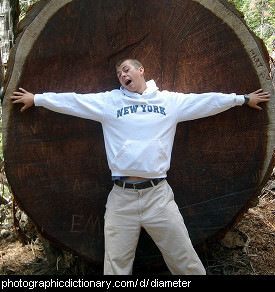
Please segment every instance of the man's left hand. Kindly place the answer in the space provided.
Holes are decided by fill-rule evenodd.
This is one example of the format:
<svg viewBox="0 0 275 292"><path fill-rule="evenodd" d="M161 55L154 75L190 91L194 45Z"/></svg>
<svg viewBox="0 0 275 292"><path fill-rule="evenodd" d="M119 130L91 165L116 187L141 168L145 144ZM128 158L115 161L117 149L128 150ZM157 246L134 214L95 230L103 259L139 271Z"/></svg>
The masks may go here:
<svg viewBox="0 0 275 292"><path fill-rule="evenodd" d="M250 99L247 105L258 110L262 110L262 109L259 105L258 107L258 103L265 102L269 102L270 100L271 95L267 92L263 92L263 89L259 89L254 92L250 93L249 96Z"/></svg>

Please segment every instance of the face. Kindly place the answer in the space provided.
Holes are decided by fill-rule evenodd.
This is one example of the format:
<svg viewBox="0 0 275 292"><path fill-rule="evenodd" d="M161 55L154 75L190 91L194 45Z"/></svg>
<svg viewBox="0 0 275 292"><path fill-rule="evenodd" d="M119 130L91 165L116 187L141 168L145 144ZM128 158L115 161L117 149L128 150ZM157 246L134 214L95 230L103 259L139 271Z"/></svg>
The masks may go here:
<svg viewBox="0 0 275 292"><path fill-rule="evenodd" d="M117 68L117 76L122 86L128 90L132 92L142 93L146 88L146 84L143 73L144 73L144 69L143 67L137 68L134 66L130 60L126 60L118 67Z"/></svg>

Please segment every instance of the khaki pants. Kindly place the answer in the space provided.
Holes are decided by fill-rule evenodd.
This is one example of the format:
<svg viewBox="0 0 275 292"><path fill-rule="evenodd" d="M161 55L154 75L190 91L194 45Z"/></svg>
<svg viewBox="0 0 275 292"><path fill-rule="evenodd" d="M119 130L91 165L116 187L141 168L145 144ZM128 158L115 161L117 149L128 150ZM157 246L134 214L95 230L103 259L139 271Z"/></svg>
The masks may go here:
<svg viewBox="0 0 275 292"><path fill-rule="evenodd" d="M140 190L126 189L115 185L109 195L106 206L105 221L105 248L104 275L128 275L132 273L132 268L141 227L143 227L152 238L160 250L167 265L172 274L179 275L201 275L205 274L205 270L192 245L182 217L174 200L174 196L172 190L166 180L162 180L157 186Z"/></svg>

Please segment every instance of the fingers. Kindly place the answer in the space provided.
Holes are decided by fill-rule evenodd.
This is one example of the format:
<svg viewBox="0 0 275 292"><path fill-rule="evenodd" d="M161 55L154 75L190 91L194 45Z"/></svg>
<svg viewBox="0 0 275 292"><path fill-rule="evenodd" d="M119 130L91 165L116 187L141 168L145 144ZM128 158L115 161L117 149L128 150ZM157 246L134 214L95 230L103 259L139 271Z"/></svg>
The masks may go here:
<svg viewBox="0 0 275 292"><path fill-rule="evenodd" d="M28 91L24 90L26 89L20 88L18 89L20 90L24 93L28 93Z"/></svg>
<svg viewBox="0 0 275 292"><path fill-rule="evenodd" d="M23 95L23 93L17 92L13 92L13 96L11 96L12 99L21 98Z"/></svg>
<svg viewBox="0 0 275 292"><path fill-rule="evenodd" d="M267 92L264 92L256 94L259 96L257 97L264 98L268 98L272 96Z"/></svg>
<svg viewBox="0 0 275 292"><path fill-rule="evenodd" d="M13 92L13 96L9 97L14 101L11 103L24 103L23 96L25 95L21 92Z"/></svg>
<svg viewBox="0 0 275 292"><path fill-rule="evenodd" d="M271 96L272 95L268 92L263 92L263 90L261 89L260 89L256 90L256 91L249 94L250 99L255 100L253 101L258 103L261 102L265 102L269 101L269 99Z"/></svg>
<svg viewBox="0 0 275 292"><path fill-rule="evenodd" d="M14 97L17 98L11 103L15 104L19 103L23 103L25 105L19 110L22 112L26 110L27 108L31 107L32 103L26 103L23 98L18 97Z"/></svg>
<svg viewBox="0 0 275 292"><path fill-rule="evenodd" d="M270 93L268 92L263 92L263 89L259 89L251 93L257 95L258 97L262 97L267 98L271 97Z"/></svg>
<svg viewBox="0 0 275 292"><path fill-rule="evenodd" d="M20 111L22 112L26 110L27 108L31 107L34 103L34 94L31 93L22 88L19 88L19 91L17 91L13 92L13 95L9 98L11 99L13 104L23 103L23 106Z"/></svg>
<svg viewBox="0 0 275 292"><path fill-rule="evenodd" d="M257 94L263 91L263 89L259 89L257 90L251 93L256 94Z"/></svg>
<svg viewBox="0 0 275 292"><path fill-rule="evenodd" d="M11 99L15 99L16 100L12 101L13 104L20 103L24 103L23 99L22 99L19 97L12 98L11 96Z"/></svg>
<svg viewBox="0 0 275 292"><path fill-rule="evenodd" d="M268 92L264 92L263 89L259 89L249 94L250 99L248 103L249 106L258 110L262 110L262 108L257 104L264 102L269 102L270 100L271 94Z"/></svg>
<svg viewBox="0 0 275 292"><path fill-rule="evenodd" d="M258 110L262 110L262 108L260 106L256 105L253 107Z"/></svg>
<svg viewBox="0 0 275 292"><path fill-rule="evenodd" d="M269 99L261 98L259 102L269 102L271 100Z"/></svg>
<svg viewBox="0 0 275 292"><path fill-rule="evenodd" d="M20 92L18 91L13 92L13 96L10 97L12 98L16 98L24 96L24 94L30 93L29 92L22 88L19 88Z"/></svg>
<svg viewBox="0 0 275 292"><path fill-rule="evenodd" d="M270 94L267 92L263 92L263 89L261 88L251 93L252 94L259 94L257 95L261 94L259 95L264 94Z"/></svg>
<svg viewBox="0 0 275 292"><path fill-rule="evenodd" d="M268 102L271 100L269 98L261 97L260 98L259 96L255 98L255 102L257 103L264 102Z"/></svg>
<svg viewBox="0 0 275 292"><path fill-rule="evenodd" d="M20 112L22 112L26 110L29 106L25 105L20 109Z"/></svg>
<svg viewBox="0 0 275 292"><path fill-rule="evenodd" d="M10 97L12 100L16 100L14 102L18 100L22 99L23 96L12 96Z"/></svg>

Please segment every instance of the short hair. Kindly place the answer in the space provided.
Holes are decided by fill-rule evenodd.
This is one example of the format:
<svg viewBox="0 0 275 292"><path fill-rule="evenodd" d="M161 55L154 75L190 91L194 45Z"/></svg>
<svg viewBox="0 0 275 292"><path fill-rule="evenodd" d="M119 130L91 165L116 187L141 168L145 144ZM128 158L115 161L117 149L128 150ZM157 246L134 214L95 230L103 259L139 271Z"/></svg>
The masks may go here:
<svg viewBox="0 0 275 292"><path fill-rule="evenodd" d="M137 69L141 67L143 67L143 66L137 59L129 58L123 58L125 59L121 59L118 63L117 61L116 67L117 69L120 65L121 66L122 63L126 61L130 61Z"/></svg>

